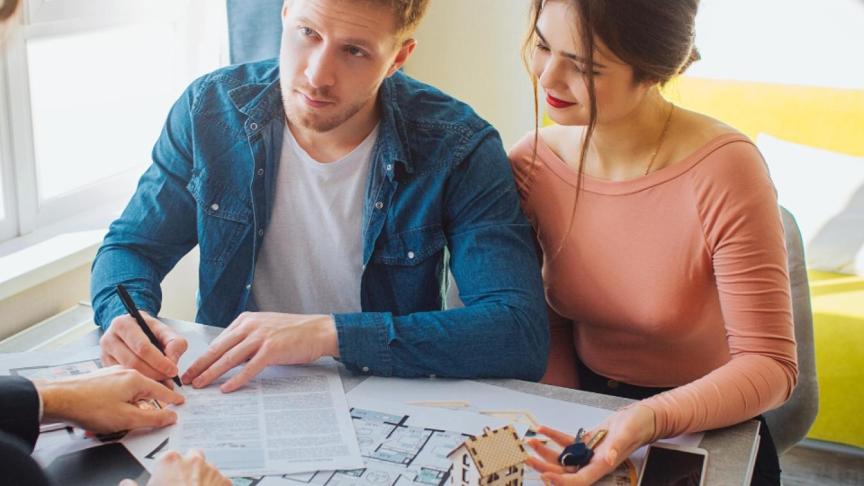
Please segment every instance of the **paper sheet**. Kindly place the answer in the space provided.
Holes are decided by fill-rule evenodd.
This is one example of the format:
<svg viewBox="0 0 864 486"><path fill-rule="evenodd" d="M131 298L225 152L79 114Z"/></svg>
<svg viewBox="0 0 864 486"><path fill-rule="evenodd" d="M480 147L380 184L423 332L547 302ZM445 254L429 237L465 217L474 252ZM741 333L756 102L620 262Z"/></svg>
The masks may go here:
<svg viewBox="0 0 864 486"><path fill-rule="evenodd" d="M199 391L188 386L177 389L188 397L185 405L177 407L178 424L161 429L132 431L120 440L149 472L160 453L172 449L183 452L190 448L203 448L208 460L230 476L281 474L322 469L348 469L362 467L362 461L338 370L334 364L290 367L277 366L268 368L249 386L230 394L222 394L217 383ZM56 378L89 372L101 367L99 346L72 350L0 354L0 373L18 374L31 379ZM34 455L43 465L62 454L102 444L97 440L83 437L80 431L61 428L40 436ZM190 345L180 360L179 369L184 370L207 349L207 344L197 334L185 335Z"/></svg>
<svg viewBox="0 0 864 486"><path fill-rule="evenodd" d="M338 371L334 366L275 366L267 368L246 386L229 394L222 393L217 387L234 373L230 373L205 389L185 389L187 403L177 408L179 418L170 435L169 448L183 452L195 448L202 449L207 459L227 476L251 476L314 471L320 469L352 469L362 467L362 461Z"/></svg>
<svg viewBox="0 0 864 486"><path fill-rule="evenodd" d="M171 449L167 445L171 431L176 425L160 429L130 431L120 441L147 470L152 473L152 468L155 464L159 454ZM178 367L181 372L189 367L197 357L206 351L208 344L199 337L194 335L184 335L188 343L187 351L181 356ZM189 388L189 385L176 389L182 393L185 388Z"/></svg>
<svg viewBox="0 0 864 486"><path fill-rule="evenodd" d="M425 379L408 379L370 377L353 389L348 393L349 403L356 399L370 397L402 403L421 401L467 402L469 406L463 409L479 412L485 410L527 410L544 425L575 435L579 428L592 429L613 413L612 411L534 395L484 383L467 380ZM705 433L694 433L662 441L692 447L698 446ZM629 456L638 471L641 467L647 447L642 447Z"/></svg>
<svg viewBox="0 0 864 486"><path fill-rule="evenodd" d="M98 346L62 352L53 352L41 351L21 353L0 353L0 374L21 376L31 379L56 379L92 371L101 367L99 359L100 351ZM57 456L101 445L102 442L92 437L85 437L83 430L67 427L61 423L56 423L49 427L53 430L40 433L32 457L45 468Z"/></svg>
<svg viewBox="0 0 864 486"><path fill-rule="evenodd" d="M0 374L25 376L30 379L53 378L60 378L91 371L101 367L99 360L100 356L100 349L97 345L83 348L65 351L38 351L19 353L0 353Z"/></svg>
<svg viewBox="0 0 864 486"><path fill-rule="evenodd" d="M163 429L131 432L121 441L149 472L161 453L170 449L184 452L190 448L203 448L206 458L227 476L236 477L281 474L329 468L361 468L362 461L348 410L343 387L335 364L320 365L268 367L251 385L229 394L222 394L218 386L240 368L234 370L207 388L198 390L186 385L179 390L187 399L186 404L175 408L178 414L178 424ZM185 371L206 349L208 345L196 336L186 336L190 346L179 362L180 369Z"/></svg>
<svg viewBox="0 0 864 486"><path fill-rule="evenodd" d="M475 381L465 380L433 379L407 379L370 377L358 385L348 393L349 401L359 398L371 397L401 403L421 401L464 401L470 405L462 410L477 412L489 410L527 410L543 424L560 430L575 432L580 426L589 429L600 424L605 418L611 415L613 411L548 398Z"/></svg>

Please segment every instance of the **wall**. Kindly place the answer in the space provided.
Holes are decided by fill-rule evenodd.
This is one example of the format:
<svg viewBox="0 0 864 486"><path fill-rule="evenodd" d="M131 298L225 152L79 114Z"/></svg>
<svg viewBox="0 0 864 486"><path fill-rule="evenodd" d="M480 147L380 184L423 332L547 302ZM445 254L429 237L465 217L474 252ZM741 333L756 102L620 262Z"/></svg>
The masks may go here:
<svg viewBox="0 0 864 486"><path fill-rule="evenodd" d="M510 147L533 127L533 102L530 82L521 62L520 52L522 39L528 22L529 0L435 0L430 3L428 12L417 32L418 47L405 69L409 75L433 85L470 105L483 117L495 126L501 134L506 149Z"/></svg>
<svg viewBox="0 0 864 486"><path fill-rule="evenodd" d="M0 301L0 316L2 316L2 325L0 325L0 340L52 316L74 305L79 301L88 300L89 288L89 265L84 265L47 282L7 298Z"/></svg>
<svg viewBox="0 0 864 486"><path fill-rule="evenodd" d="M90 265L89 263L49 281L0 301L0 314L2 321L0 328L0 340L52 316L83 301L89 303L90 299ZM198 248L183 258L167 277L163 283L163 307L161 315L186 320L194 320L195 310L195 294L197 287Z"/></svg>

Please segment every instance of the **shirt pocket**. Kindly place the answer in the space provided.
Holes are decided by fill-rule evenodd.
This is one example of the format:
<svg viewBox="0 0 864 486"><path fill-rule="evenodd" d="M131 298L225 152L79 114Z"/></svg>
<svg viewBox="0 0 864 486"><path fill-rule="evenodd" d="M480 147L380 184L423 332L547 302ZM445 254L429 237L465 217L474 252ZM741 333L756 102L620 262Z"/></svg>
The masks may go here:
<svg viewBox="0 0 864 486"><path fill-rule="evenodd" d="M239 246L245 234L252 227L253 217L251 207L246 198L230 190L226 185L208 177L206 171L195 171L186 188L196 201L197 209L198 237L201 261L222 265L229 260Z"/></svg>
<svg viewBox="0 0 864 486"><path fill-rule="evenodd" d="M441 289L444 265L443 253L446 246L446 238L440 226L430 226L402 232L387 238L380 239L372 258L374 266L372 272L376 279L375 285L378 293L387 294L388 310L395 315L406 315L414 312L440 310L441 306Z"/></svg>
<svg viewBox="0 0 864 486"><path fill-rule="evenodd" d="M375 253L373 260L378 263L395 266L412 267L419 266L431 257L442 252L446 245L446 239L439 224L405 231L384 239Z"/></svg>

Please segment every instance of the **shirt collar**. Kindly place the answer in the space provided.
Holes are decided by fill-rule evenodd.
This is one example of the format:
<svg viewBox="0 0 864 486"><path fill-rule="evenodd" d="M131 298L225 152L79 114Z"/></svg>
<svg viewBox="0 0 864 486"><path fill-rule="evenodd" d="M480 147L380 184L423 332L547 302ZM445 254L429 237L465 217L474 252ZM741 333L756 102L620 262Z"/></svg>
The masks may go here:
<svg viewBox="0 0 864 486"><path fill-rule="evenodd" d="M408 148L408 136L402 112L399 107L398 92L396 85L403 74L397 73L383 81L378 93L378 101L381 118L379 125L378 139L383 160L402 164L406 173L412 173L414 169ZM260 130L276 119L281 123L284 118L284 109L277 67L276 75L269 80L244 84L230 90L228 94L235 108L249 117L247 127L251 135ZM392 177L392 171L388 171L388 176Z"/></svg>

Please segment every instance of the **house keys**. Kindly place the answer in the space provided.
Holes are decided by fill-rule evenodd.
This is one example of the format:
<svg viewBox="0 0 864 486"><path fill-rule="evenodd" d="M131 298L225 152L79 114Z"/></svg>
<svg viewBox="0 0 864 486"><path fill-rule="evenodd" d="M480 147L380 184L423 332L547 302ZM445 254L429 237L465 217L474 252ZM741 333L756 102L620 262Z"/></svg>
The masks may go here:
<svg viewBox="0 0 864 486"><path fill-rule="evenodd" d="M564 449L559 456L559 462L562 466L581 467L588 464L594 454L594 450L602 441L606 436L608 432L606 429L601 429L594 433L587 443L584 440L585 430L580 427L574 442L566 447Z"/></svg>

